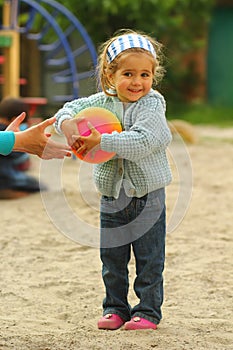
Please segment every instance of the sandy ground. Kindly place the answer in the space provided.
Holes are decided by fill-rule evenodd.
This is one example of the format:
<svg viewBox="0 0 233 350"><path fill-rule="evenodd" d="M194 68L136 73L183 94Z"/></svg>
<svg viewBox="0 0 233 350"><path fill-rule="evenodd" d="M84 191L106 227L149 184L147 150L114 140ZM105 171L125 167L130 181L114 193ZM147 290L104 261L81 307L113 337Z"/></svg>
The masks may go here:
<svg viewBox="0 0 233 350"><path fill-rule="evenodd" d="M89 350L115 349L124 350L132 349L187 350L217 350L233 349L233 234L232 223L233 201L233 175L232 171L233 151L233 130L202 127L197 128L200 138L198 144L184 146L180 141L175 139L171 147L170 154L174 177L173 182L167 189L168 226L165 276L165 299L163 307L163 319L157 331L99 331L95 325L102 312L102 299L104 295L98 245L98 207L99 197L92 185L90 169L82 165L79 160L69 159L64 162L52 161L40 163L39 159L33 158L33 175L38 176L49 186L49 191L41 195L35 194L23 199L0 201L1 215L0 258L0 350ZM129 298L132 305L137 302L132 289L132 283L135 275L133 259L130 264L130 273L131 285Z"/></svg>

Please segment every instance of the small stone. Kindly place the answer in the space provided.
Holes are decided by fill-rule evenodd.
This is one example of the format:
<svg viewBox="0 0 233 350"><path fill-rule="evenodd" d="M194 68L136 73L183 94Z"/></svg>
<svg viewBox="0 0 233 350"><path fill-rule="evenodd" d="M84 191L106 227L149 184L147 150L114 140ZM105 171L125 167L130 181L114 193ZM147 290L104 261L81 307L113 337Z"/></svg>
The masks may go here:
<svg viewBox="0 0 233 350"><path fill-rule="evenodd" d="M139 322L140 321L140 317L134 317L133 320L135 322Z"/></svg>

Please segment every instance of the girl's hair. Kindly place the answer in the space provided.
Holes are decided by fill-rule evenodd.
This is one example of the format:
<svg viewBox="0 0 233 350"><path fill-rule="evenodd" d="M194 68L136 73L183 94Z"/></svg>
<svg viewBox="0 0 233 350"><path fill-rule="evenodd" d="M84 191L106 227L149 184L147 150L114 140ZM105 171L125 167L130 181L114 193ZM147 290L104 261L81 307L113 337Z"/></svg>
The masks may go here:
<svg viewBox="0 0 233 350"><path fill-rule="evenodd" d="M109 74L113 74L117 71L119 59L126 53L133 52L139 52L150 55L150 57L154 59L154 65L153 70L154 76L153 80L156 85L161 81L164 75L165 71L164 67L162 65L163 59L162 48L162 44L158 42L150 36L140 32L128 29L123 29L117 32L116 32L114 36L101 45L99 49L99 55L97 69L98 80L99 86L107 95L112 96L116 96L115 88L109 80L108 77ZM127 49L123 51L110 63L107 56L107 52L110 45L120 36L127 34L136 34L142 36L146 39L150 41L156 53L156 58L148 51L144 49L135 47Z"/></svg>

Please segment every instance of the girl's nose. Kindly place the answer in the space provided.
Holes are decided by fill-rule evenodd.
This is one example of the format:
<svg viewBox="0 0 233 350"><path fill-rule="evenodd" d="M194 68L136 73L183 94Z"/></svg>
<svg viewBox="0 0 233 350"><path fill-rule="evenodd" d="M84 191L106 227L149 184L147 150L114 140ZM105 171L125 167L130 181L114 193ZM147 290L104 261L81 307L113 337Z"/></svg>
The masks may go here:
<svg viewBox="0 0 233 350"><path fill-rule="evenodd" d="M132 83L135 85L139 85L141 81L140 82L140 77L136 76L134 78L133 76Z"/></svg>

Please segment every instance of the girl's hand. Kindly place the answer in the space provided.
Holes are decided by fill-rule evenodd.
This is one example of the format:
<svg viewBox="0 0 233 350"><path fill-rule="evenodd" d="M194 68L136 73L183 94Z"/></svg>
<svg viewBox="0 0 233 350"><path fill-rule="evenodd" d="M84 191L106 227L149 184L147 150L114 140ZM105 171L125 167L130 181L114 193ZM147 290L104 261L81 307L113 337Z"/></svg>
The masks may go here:
<svg viewBox="0 0 233 350"><path fill-rule="evenodd" d="M91 132L91 134L90 135L85 137L83 136L73 135L73 141L74 139L73 148L75 148L77 152L78 153L82 153L80 154L85 155L94 148L95 148L96 151L96 147L100 145L101 139L101 135L97 129L95 129L93 125L89 122L87 122L87 124Z"/></svg>
<svg viewBox="0 0 233 350"><path fill-rule="evenodd" d="M74 119L76 118L72 119L68 119L63 121L61 125L61 129L67 140L68 146L69 144L72 148L74 146L74 142L73 135L79 135L78 126L78 119Z"/></svg>

